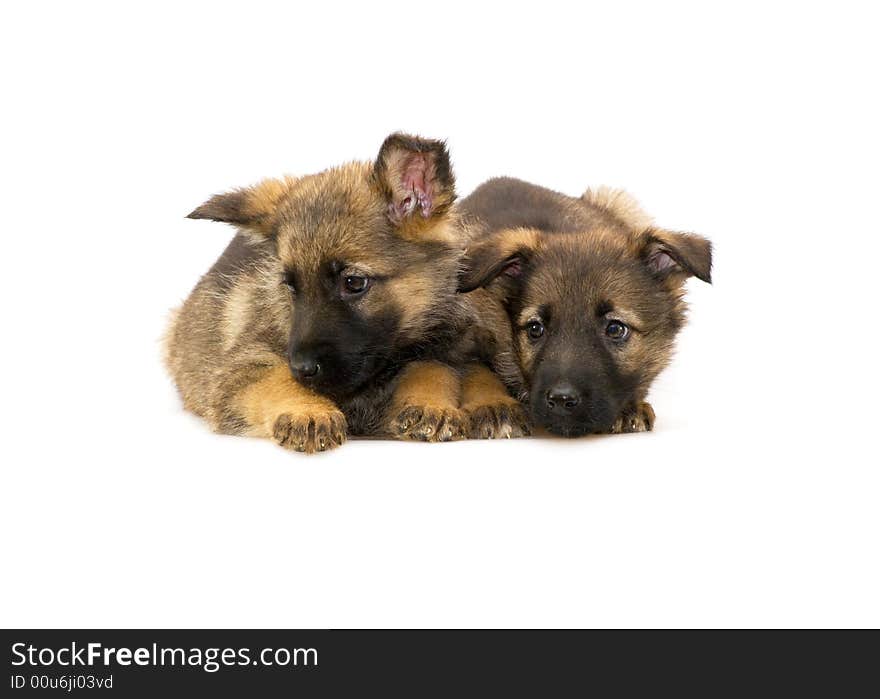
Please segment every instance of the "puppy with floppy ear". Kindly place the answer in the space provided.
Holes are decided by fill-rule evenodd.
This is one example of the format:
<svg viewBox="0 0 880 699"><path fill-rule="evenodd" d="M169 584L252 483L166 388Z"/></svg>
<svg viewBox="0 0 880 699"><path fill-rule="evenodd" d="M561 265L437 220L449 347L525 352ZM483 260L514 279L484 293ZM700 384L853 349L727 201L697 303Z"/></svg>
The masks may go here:
<svg viewBox="0 0 880 699"><path fill-rule="evenodd" d="M512 393L528 404L533 423L563 436L600 432L627 432L651 430L655 414L645 399L651 384L671 358L675 336L685 321L684 282L691 277L711 282L711 244L703 237L656 228L634 200L624 192L603 189L576 199L514 179L502 178L484 183L459 206L483 233L468 249L458 287L467 295L487 337L483 360L493 368Z"/></svg>
<svg viewBox="0 0 880 699"><path fill-rule="evenodd" d="M462 250L462 232L456 212L454 180L445 143L395 133L385 140L374 163L355 162L314 175L266 180L257 185L213 197L188 216L233 224L239 232L176 314L167 332L166 363L186 406L220 432L270 437L285 447L304 452L322 451L340 445L348 434L392 436L436 441L463 437L467 423L461 409L459 374L442 361L467 324L464 299L455 292Z"/></svg>

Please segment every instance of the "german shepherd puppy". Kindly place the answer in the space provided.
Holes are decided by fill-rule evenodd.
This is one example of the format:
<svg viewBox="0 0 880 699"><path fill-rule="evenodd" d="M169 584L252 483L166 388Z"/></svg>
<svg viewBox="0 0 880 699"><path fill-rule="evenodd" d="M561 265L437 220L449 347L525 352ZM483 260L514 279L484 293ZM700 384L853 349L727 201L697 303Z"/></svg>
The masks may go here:
<svg viewBox="0 0 880 699"><path fill-rule="evenodd" d="M478 325L487 334L482 342L484 357L514 394L529 405L532 422L564 437L601 432L631 432L652 430L655 415L645 398L652 381L670 360L675 337L685 321L684 282L691 275L710 283L712 245L702 237L657 228L628 193L603 188L575 199L516 179L502 178L487 181L460 203L460 209L483 233L468 250L459 289L478 295L470 301L480 318Z"/></svg>
<svg viewBox="0 0 880 699"><path fill-rule="evenodd" d="M395 133L386 139L374 163L356 162L308 176L265 180L258 185L215 196L187 216L235 224L239 232L175 315L166 334L166 362L187 409L205 418L214 430L225 433L269 437L286 447L305 452L322 451L342 444L347 434L392 436L435 441L463 438L467 429L458 371L433 359L444 358L467 324L463 297L455 292L464 244L454 206L455 189L448 153L444 143Z"/></svg>

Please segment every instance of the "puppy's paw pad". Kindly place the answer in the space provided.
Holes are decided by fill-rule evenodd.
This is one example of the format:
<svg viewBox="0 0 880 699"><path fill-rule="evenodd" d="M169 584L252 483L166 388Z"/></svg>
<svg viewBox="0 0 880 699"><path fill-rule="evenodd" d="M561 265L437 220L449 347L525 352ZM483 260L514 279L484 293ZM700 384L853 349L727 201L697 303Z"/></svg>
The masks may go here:
<svg viewBox="0 0 880 699"><path fill-rule="evenodd" d="M437 442L458 440L466 437L466 420L463 414L457 409L438 408L431 408L415 406L409 406L402 409L398 415L391 421L391 432L396 438L405 440Z"/></svg>
<svg viewBox="0 0 880 699"><path fill-rule="evenodd" d="M273 429L273 436L276 442L282 446L299 452L310 453L325 451L342 445L346 441L347 425L344 415L337 410L320 413L306 414L282 414L276 419Z"/></svg>
<svg viewBox="0 0 880 699"><path fill-rule="evenodd" d="M655 414L651 405L646 402L641 402L633 409L627 410L615 423L611 431L613 433L632 433L650 431L652 430L655 422Z"/></svg>
<svg viewBox="0 0 880 699"><path fill-rule="evenodd" d="M501 403L494 405L480 406L470 411L469 416L468 434L470 438L479 439L493 439L516 438L530 435L530 430L528 420L523 406L518 403Z"/></svg>

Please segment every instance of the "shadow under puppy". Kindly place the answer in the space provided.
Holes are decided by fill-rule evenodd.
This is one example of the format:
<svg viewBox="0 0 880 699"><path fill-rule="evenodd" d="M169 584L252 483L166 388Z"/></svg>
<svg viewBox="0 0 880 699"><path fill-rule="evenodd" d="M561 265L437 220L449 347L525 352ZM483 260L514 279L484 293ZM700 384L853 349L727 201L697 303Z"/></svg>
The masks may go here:
<svg viewBox="0 0 880 699"><path fill-rule="evenodd" d="M462 232L454 206L454 180L444 143L394 133L386 139L375 162L356 162L308 176L266 180L255 186L215 196L188 216L235 224L240 231L208 273L204 275L171 322L166 339L166 361L186 408L205 418L215 431L272 438L283 446L305 452L323 451L341 444L349 433L437 441L465 437L467 419L460 409L461 389L459 373L436 359L451 359L449 352L466 325L465 304L456 289L463 247Z"/></svg>
<svg viewBox="0 0 880 699"><path fill-rule="evenodd" d="M560 435L575 436L588 433L645 431L653 428L654 410L644 401L650 385L671 358L675 337L685 322L684 282L691 276L711 282L711 244L700 236L657 228L628 193L603 188L576 198L511 178L497 178L484 183L459 204L460 211L482 232L468 250L460 283L478 317L484 361L496 371L511 392L529 405L532 422Z"/></svg>

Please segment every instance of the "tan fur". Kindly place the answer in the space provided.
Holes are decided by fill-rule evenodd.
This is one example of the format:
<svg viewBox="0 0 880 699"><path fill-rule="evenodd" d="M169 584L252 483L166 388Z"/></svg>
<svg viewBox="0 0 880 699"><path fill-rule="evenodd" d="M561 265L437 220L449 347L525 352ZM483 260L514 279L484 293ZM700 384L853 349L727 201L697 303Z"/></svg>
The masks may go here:
<svg viewBox="0 0 880 699"><path fill-rule="evenodd" d="M270 217L277 209L280 202L293 188L297 181L296 177L287 175L280 179L267 178L250 189L247 201L246 213L259 217Z"/></svg>
<svg viewBox="0 0 880 699"><path fill-rule="evenodd" d="M539 249L541 245L541 232L534 229L522 227L506 230L504 236L500 236L498 240L498 244L496 249L498 258L506 258L521 250L529 250L533 251ZM478 239L471 244L475 247L479 246L483 242Z"/></svg>
<svg viewBox="0 0 880 699"><path fill-rule="evenodd" d="M331 401L302 386L295 381L285 365L280 364L266 370L262 378L250 384L233 399L236 406L251 426L249 432L250 436L270 436L278 416L288 414L298 417L308 416L314 413L321 415L330 413L336 408Z"/></svg>
<svg viewBox="0 0 880 699"><path fill-rule="evenodd" d="M587 189L581 198L585 204L603 209L613 214L623 223L635 231L640 231L653 225L653 217L646 213L637 200L630 194L624 190L611 188L606 186L601 186L596 189Z"/></svg>
<svg viewBox="0 0 880 699"><path fill-rule="evenodd" d="M419 217L414 217L404 222L401 228L401 236L406 239L411 240L424 240L428 239L453 244L457 244L460 240L460 234L457 228L452 226L431 226L429 222Z"/></svg>
<svg viewBox="0 0 880 699"><path fill-rule="evenodd" d="M510 396L496 375L489 369L481 364L470 366L462 380L462 393L461 408L467 411L471 411L488 404L512 405L517 403L516 399Z"/></svg>
<svg viewBox="0 0 880 699"><path fill-rule="evenodd" d="M440 409L457 408L459 404L461 388L458 374L449 366L435 362L413 362L402 371L394 399L394 407L405 407L416 405Z"/></svg>
<svg viewBox="0 0 880 699"><path fill-rule="evenodd" d="M401 332L413 332L418 335L419 330L418 325L419 319L424 317L429 310L438 291L438 287L443 281L436 278L427 276L420 270L414 270L400 276L399 278L388 284L388 293L400 311Z"/></svg>
<svg viewBox="0 0 880 699"><path fill-rule="evenodd" d="M213 197L189 214L188 218L220 220L241 225L244 232L257 238L263 238L271 235L275 222L275 216L283 201L297 185L297 177L285 176L277 179L273 178L266 179L250 187L239 189L229 193Z"/></svg>
<svg viewBox="0 0 880 699"><path fill-rule="evenodd" d="M253 280L245 277L232 285L226 297L222 312L221 330L223 338L223 346L226 351L231 350L235 345L248 325L249 320L253 311Z"/></svg>
<svg viewBox="0 0 880 699"><path fill-rule="evenodd" d="M176 324L181 310L180 306L172 309L168 313L167 323L160 340L161 354L164 365L172 371L172 340L174 336Z"/></svg>
<svg viewBox="0 0 880 699"><path fill-rule="evenodd" d="M402 371L393 399L391 413L395 432L407 438L425 441L447 441L464 438L466 434L466 418L459 408L461 393L460 377L451 367L435 362L413 362Z"/></svg>
<svg viewBox="0 0 880 699"><path fill-rule="evenodd" d="M472 364L467 367L462 382L462 392L461 407L463 412L467 414L469 422L469 436L473 438L508 438L524 436L529 434L528 420L521 404L508 393L504 385L493 371L481 364Z"/></svg>

